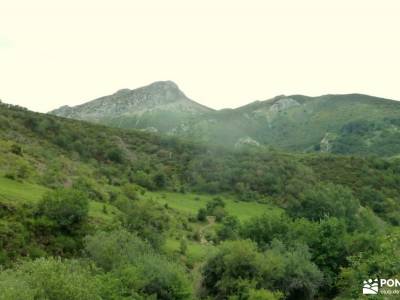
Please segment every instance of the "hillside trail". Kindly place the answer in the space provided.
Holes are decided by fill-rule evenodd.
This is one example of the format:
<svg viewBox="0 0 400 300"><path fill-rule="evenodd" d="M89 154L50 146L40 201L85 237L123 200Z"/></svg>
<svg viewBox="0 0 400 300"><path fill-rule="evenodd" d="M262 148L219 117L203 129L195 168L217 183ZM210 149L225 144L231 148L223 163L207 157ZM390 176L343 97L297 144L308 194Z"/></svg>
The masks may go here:
<svg viewBox="0 0 400 300"><path fill-rule="evenodd" d="M213 226L215 223L215 217L213 216L208 216L207 219L207 224L199 229L200 243L200 244L204 244L202 245L209 243L205 237L205 232L208 228Z"/></svg>

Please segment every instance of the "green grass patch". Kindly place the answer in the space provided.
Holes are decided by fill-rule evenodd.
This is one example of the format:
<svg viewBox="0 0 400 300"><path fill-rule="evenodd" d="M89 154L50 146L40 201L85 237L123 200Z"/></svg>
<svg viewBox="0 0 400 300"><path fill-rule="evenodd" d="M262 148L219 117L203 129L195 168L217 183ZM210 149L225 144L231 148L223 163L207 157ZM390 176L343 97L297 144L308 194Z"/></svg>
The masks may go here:
<svg viewBox="0 0 400 300"><path fill-rule="evenodd" d="M233 197L222 195L200 195L188 193L183 194L179 193L175 193L163 192L159 193L153 192L146 193L146 198L151 198L163 205L167 203L169 207L187 213L196 214L199 209L205 207L207 202L212 200L215 196L220 196L226 204L226 209L228 213L237 217L242 221L246 220L250 218L262 215L265 212L272 209L277 209L268 205L252 202L235 201Z"/></svg>
<svg viewBox="0 0 400 300"><path fill-rule="evenodd" d="M0 200L9 202L20 203L34 203L41 199L41 198L48 190L47 188L37 185L29 183L21 182L2 177L0 177Z"/></svg>
<svg viewBox="0 0 400 300"><path fill-rule="evenodd" d="M25 203L29 203L33 204L38 202L42 197L49 189L42 186L24 182L21 182L2 177L0 177L0 201L7 204L14 206ZM120 214L119 210L113 206L99 202L94 201L90 201L89 206L89 217L93 219L102 223L111 222L116 215Z"/></svg>
<svg viewBox="0 0 400 300"><path fill-rule="evenodd" d="M196 262L202 261L207 255L213 251L214 247L213 245L207 244L201 244L197 242L188 240L187 243L188 248L187 249L186 255L191 261ZM169 238L171 239L167 239L165 246L165 250L170 253L175 253L179 252L180 248L180 241L175 239Z"/></svg>

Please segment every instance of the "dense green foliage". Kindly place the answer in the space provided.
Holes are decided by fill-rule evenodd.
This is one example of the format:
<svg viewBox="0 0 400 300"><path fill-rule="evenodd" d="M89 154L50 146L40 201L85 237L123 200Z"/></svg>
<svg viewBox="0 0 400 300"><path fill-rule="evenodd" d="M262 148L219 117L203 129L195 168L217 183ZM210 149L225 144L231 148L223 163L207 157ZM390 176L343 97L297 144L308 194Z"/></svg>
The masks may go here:
<svg viewBox="0 0 400 300"><path fill-rule="evenodd" d="M108 233L104 232L100 232L87 238L85 249L88 257L95 262L96 265L106 272L102 275L106 281L111 281L116 286L106 287L113 290L104 292L114 294L130 299L138 294L147 295L155 295L160 299L189 299L191 296L190 284L183 268L166 257L157 253L147 244L135 236L125 231L113 231Z"/></svg>
<svg viewBox="0 0 400 300"><path fill-rule="evenodd" d="M0 105L0 265L0 299L207 299L356 299L360 297L362 280L375 277L394 278L400 275L400 265L395 258L399 250L400 198L400 162L397 158L383 159L372 156L339 156L328 154L292 154L257 148L231 150L206 146L136 131L114 129L30 112L20 108ZM355 124L349 132L359 132Z"/></svg>
<svg viewBox="0 0 400 300"><path fill-rule="evenodd" d="M60 259L49 258L47 259L41 258L36 260L20 264L13 270L4 271L0 275L0 299L14 300L21 299L61 299L82 300L101 299L98 290L98 284L96 279L92 273L93 271L86 265L74 260L64 261Z"/></svg>
<svg viewBox="0 0 400 300"><path fill-rule="evenodd" d="M57 229L67 232L71 232L82 224L87 219L88 213L88 200L83 193L72 189L59 189L45 195L38 205L37 214L46 219L47 222L52 222Z"/></svg>
<svg viewBox="0 0 400 300"><path fill-rule="evenodd" d="M356 153L365 155L372 154L388 156L398 155L400 152L400 131L400 118L383 118L385 119L375 121L359 120L347 123L341 129L338 136L332 141L332 152L342 154L352 154Z"/></svg>

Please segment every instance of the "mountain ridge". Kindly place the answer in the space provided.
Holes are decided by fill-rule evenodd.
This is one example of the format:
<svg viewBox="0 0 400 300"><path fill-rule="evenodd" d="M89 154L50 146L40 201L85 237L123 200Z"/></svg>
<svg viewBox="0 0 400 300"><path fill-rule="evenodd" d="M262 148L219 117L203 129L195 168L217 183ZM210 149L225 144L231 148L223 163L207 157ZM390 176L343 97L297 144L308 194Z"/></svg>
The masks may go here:
<svg viewBox="0 0 400 300"><path fill-rule="evenodd" d="M110 95L97 98L76 106L63 106L49 112L50 114L72 116L79 116L79 110L84 111L88 109L93 110L100 110L108 104L111 111L107 111L117 115L132 114L138 114L142 113L144 108L151 109L155 109L165 107L172 104L180 105L180 110L192 113L204 111L212 111L212 109L196 102L188 98L173 81L157 81L145 86L140 87L132 90L128 89L121 89ZM128 112L123 108L129 108Z"/></svg>
<svg viewBox="0 0 400 300"><path fill-rule="evenodd" d="M60 115L61 114L60 110L65 109L79 109L99 101L103 101L108 99L109 97L121 95L128 95L134 92L140 92L147 89L154 87L158 87L162 86L170 88L177 91L181 96L192 103L201 107L208 111L220 111L241 110L253 105L259 105L272 103L279 100L283 98L292 98L301 99L301 101L305 101L315 99L323 99L337 97L345 97L360 96L362 97L380 101L387 101L400 102L397 100L359 93L330 94L332 93L318 95L320 96L310 96L299 94L287 95L283 94L275 96L274 97L262 100L256 100L240 106L234 108L228 107L217 109L212 108L191 99L186 96L175 82L171 80L166 80L164 81L156 81L149 84L134 89L124 88L117 90L115 93L90 100L81 104L75 105L74 106L64 105L54 109L48 112L50 114Z"/></svg>
<svg viewBox="0 0 400 300"><path fill-rule="evenodd" d="M111 95L102 97L74 107L62 107L49 113L59 116L98 123L114 127L129 128L161 133L198 141L232 147L245 140L255 141L251 144L293 151L332 151L336 153L368 153L381 154L381 148L388 147L392 149L388 152L384 150L385 154L395 155L400 154L400 148L393 146L393 139L400 141L396 131L400 129L400 102L394 100L356 93L348 94L327 94L315 97L300 95L280 95L267 100L255 101L237 108L215 110L198 103L187 97L173 81L160 81L134 90L122 89ZM347 130L355 126L361 130Z"/></svg>

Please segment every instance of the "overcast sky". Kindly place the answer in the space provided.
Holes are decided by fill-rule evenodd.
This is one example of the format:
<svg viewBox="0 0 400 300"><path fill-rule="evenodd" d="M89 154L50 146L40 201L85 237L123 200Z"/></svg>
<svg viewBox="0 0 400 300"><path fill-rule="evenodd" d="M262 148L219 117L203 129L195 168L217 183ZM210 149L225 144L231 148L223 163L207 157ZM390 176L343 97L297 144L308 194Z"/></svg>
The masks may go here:
<svg viewBox="0 0 400 300"><path fill-rule="evenodd" d="M317 95L331 93L364 93L400 100L400 0L275 0L157 0L64 0L0 0L0 98L5 102L22 105L36 111L45 112L65 104L76 105L124 88L134 88L160 80L174 80L191 99L214 108L236 107L255 100L267 99L280 94L296 94Z"/></svg>

